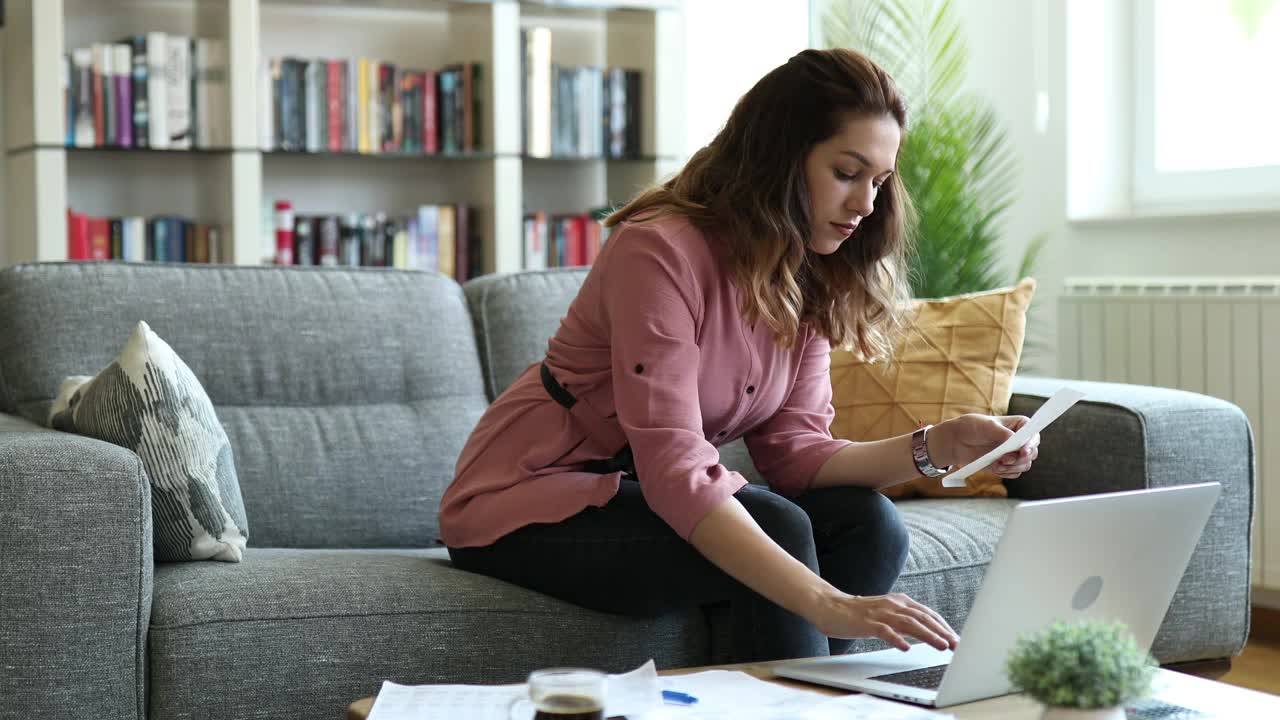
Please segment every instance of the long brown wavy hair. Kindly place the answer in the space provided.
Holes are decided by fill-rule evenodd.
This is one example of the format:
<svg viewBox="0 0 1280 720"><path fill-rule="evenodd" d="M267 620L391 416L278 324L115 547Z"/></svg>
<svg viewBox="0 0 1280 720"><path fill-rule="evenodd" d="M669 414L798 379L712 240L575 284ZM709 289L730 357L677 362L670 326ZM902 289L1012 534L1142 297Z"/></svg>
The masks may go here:
<svg viewBox="0 0 1280 720"><path fill-rule="evenodd" d="M877 194L874 212L861 221L854 235L833 254L824 256L807 248L812 222L805 170L806 155L817 145L839 133L849 116L892 116L906 137L906 107L891 76L865 56L849 49L807 50L801 52L760 79L738 102L725 125L711 143L699 150L672 179L646 190L605 220L606 227L628 220L680 215L727 248L732 277L743 297L743 311L750 322L762 321L774 330L781 347L794 347L802 323L810 323L836 347L851 347L869 358L888 358L910 297L906 265L913 208L897 173L893 173Z"/></svg>

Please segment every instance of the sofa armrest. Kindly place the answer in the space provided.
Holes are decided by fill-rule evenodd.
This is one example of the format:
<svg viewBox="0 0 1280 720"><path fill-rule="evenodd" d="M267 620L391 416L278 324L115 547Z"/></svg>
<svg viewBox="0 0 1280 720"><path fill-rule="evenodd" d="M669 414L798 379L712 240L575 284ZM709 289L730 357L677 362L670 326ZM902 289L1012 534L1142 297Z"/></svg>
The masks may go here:
<svg viewBox="0 0 1280 720"><path fill-rule="evenodd" d="M1240 653L1247 636L1249 623L1252 514L1254 509L1255 451L1249 420L1238 406L1222 400L1179 390L1112 383L1021 377L1015 380L1009 413L1031 416L1057 388L1069 384L1087 396L1042 433L1040 454L1029 473L1006 483L1011 497L1037 499L1215 481L1222 483L1222 490L1151 650L1162 663L1225 657Z"/></svg>
<svg viewBox="0 0 1280 720"><path fill-rule="evenodd" d="M145 645L151 607L153 567L150 491L143 465L133 452L108 443L47 429L15 416L0 414L0 697L6 698L0 717L81 717L144 718L146 713L145 680Z"/></svg>

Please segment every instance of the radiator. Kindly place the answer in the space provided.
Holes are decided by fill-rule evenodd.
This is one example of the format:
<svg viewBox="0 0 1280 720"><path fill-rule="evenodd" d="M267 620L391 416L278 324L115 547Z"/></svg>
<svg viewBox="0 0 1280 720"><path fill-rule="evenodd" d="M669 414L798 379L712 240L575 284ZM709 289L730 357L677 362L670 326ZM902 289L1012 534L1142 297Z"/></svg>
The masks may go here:
<svg viewBox="0 0 1280 720"><path fill-rule="evenodd" d="M1258 479L1255 510L1253 584L1269 590L1280 590L1280 280L1280 276L1219 278L1120 278L1098 277L1068 278L1059 302L1058 364L1062 377L1163 386L1201 393L1234 402L1245 412L1254 431Z"/></svg>

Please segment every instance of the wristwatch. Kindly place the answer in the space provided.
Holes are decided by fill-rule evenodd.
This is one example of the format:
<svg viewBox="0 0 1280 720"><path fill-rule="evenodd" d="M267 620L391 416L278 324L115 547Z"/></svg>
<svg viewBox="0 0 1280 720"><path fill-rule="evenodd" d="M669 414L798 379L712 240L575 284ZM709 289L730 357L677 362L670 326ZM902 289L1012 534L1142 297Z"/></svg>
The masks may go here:
<svg viewBox="0 0 1280 720"><path fill-rule="evenodd" d="M925 425L912 433L912 454L917 470L925 477L934 478L942 476L951 470L951 465L941 469L934 465L929 456L927 445L927 434L932 425Z"/></svg>

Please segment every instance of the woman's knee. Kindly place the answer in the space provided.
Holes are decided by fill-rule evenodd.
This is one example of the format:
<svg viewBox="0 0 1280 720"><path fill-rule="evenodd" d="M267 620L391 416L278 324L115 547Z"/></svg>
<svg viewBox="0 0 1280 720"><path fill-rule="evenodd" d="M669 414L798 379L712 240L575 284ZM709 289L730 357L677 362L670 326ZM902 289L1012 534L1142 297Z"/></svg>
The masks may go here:
<svg viewBox="0 0 1280 720"><path fill-rule="evenodd" d="M887 497L878 491L868 490L870 497L866 502L866 515L872 534L879 538L886 554L899 560L899 565L904 564L909 551L910 537L907 527L896 505Z"/></svg>
<svg viewBox="0 0 1280 720"><path fill-rule="evenodd" d="M766 534L791 554L806 563L815 556L812 522L808 514L791 500L765 488L747 485L738 492L735 496Z"/></svg>

